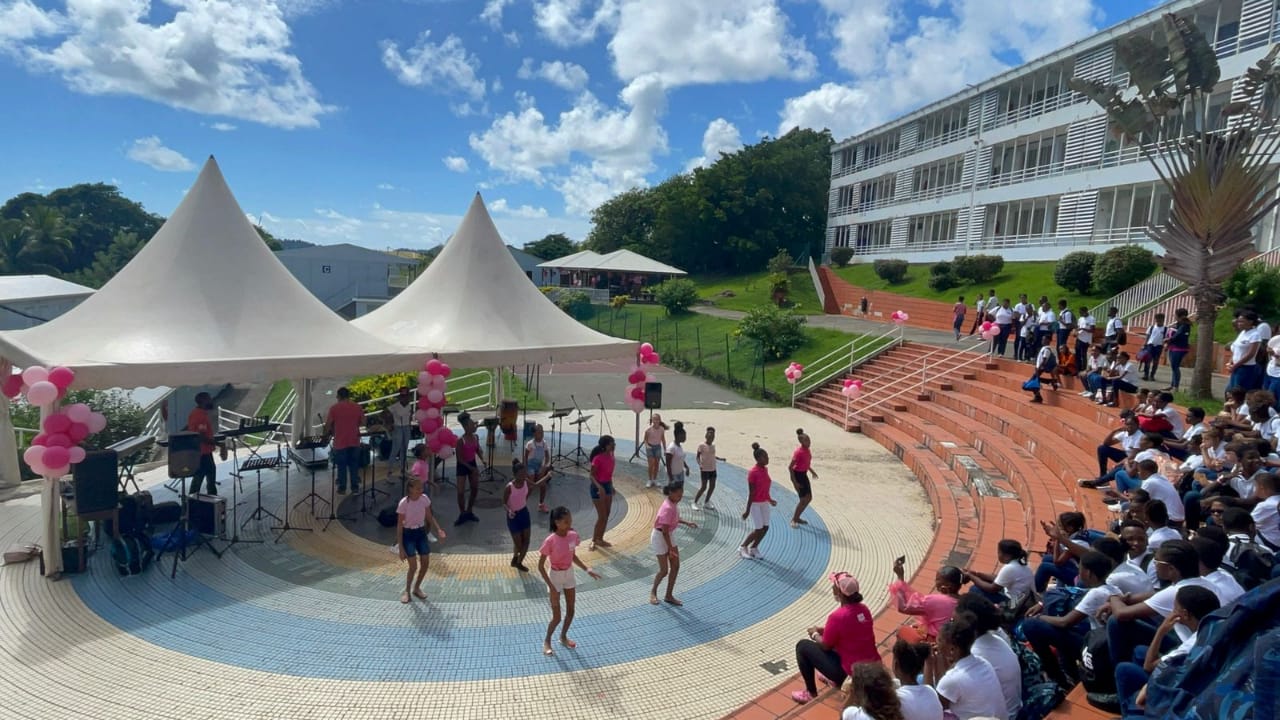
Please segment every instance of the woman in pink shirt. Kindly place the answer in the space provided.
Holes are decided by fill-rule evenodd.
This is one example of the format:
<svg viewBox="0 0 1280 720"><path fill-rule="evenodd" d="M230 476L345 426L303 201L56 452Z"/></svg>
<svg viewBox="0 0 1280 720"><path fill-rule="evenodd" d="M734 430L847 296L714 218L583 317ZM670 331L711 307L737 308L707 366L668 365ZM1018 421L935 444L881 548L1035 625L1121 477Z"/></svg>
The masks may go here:
<svg viewBox="0 0 1280 720"><path fill-rule="evenodd" d="M897 608L900 613L921 617L924 625L904 625L898 629L898 637L910 643L933 641L943 624L951 618L959 600L959 591L963 583L963 577L960 569L950 566L945 566L936 572L934 593L922 595L914 590L904 580L905 557L895 560L893 571L898 579L890 584L889 593L896 601Z"/></svg>
<svg viewBox="0 0 1280 720"><path fill-rule="evenodd" d="M771 479L767 470L769 459L768 453L757 443L752 443L753 456L756 464L748 471L747 480L749 489L747 506L742 516L743 520L751 519L754 529L749 533L739 549L740 556L745 559L758 559L762 557L758 549L760 542L768 532L770 509L778 503L770 495Z"/></svg>
<svg viewBox="0 0 1280 720"><path fill-rule="evenodd" d="M568 509L562 506L554 509L550 515L552 531L540 545L539 571L548 588L552 617L549 623L544 641L543 651L545 655L552 655L551 637L561 620L560 593L565 595L564 622L560 637L561 644L570 649L576 648L576 643L567 636L575 614L576 584L574 565L580 567L595 580L601 576L576 557L576 548L580 542L579 534L572 529L572 516Z"/></svg>
<svg viewBox="0 0 1280 720"><path fill-rule="evenodd" d="M825 625L808 628L808 639L801 639L796 646L797 663L806 689L794 691L791 698L799 703L808 703L817 695L816 673L820 673L836 687L840 687L849 675L853 665L865 662L879 663L881 659L876 647L872 613L863 601L858 580L846 572L837 572L830 575L832 593L839 605L827 618Z"/></svg>
<svg viewBox="0 0 1280 720"><path fill-rule="evenodd" d="M590 496L598 513L589 548L594 551L598 546L607 548L613 545L603 539L611 510L614 493L612 479L615 467L615 442L611 435L602 435L590 453Z"/></svg>
<svg viewBox="0 0 1280 720"><path fill-rule="evenodd" d="M677 606L683 603L673 596L673 590L679 571L679 557L678 548L672 538L675 531L680 524L695 529L697 524L680 519L678 504L683 497L684 483L671 483L663 489L666 499L657 513L651 535L651 548L656 556L659 568L652 585L650 603L655 605L659 604L657 592L663 578L667 579L665 602Z"/></svg>
<svg viewBox="0 0 1280 720"><path fill-rule="evenodd" d="M811 467L812 456L810 450L811 438L801 429L796 429L799 445L793 453L789 467L791 478L799 499L790 524L792 528L809 523L805 520L801 519L801 515L810 503L812 498L810 475L814 478L818 477Z"/></svg>

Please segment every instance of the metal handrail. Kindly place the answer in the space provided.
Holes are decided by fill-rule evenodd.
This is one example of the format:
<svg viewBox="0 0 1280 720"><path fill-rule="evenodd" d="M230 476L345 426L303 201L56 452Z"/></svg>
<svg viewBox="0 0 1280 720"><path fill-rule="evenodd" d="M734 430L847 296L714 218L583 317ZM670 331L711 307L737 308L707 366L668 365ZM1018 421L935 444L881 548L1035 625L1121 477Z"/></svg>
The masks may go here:
<svg viewBox="0 0 1280 720"><path fill-rule="evenodd" d="M967 353L972 353L985 346L990 347L989 341L984 341L971 347L954 351L948 357L931 364L925 364L921 369L921 375L919 380L886 397L881 398L854 411L849 400L846 396L846 403L845 422L848 423L851 417L859 417L859 413L864 413L917 388L921 388L928 383L929 379L927 373L929 367L938 365L947 360L955 358ZM960 364L934 376L933 380L944 378L962 369L978 362L988 360L990 356L990 349L986 353L978 355Z"/></svg>
<svg viewBox="0 0 1280 720"><path fill-rule="evenodd" d="M904 342L902 327L896 325L875 336L861 335L854 338L850 343L828 353L806 366L804 376L808 381L804 383L798 382L792 386L792 407L799 400L836 377L887 350ZM896 341L883 342L894 335L898 336ZM860 357L858 346L861 341L863 353Z"/></svg>

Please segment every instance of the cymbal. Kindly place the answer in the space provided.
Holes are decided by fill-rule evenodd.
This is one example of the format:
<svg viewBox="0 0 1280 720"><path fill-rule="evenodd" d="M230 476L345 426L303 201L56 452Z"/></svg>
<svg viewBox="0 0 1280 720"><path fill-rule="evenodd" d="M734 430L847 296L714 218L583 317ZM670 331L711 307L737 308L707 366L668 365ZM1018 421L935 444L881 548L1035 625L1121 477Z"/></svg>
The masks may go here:
<svg viewBox="0 0 1280 720"><path fill-rule="evenodd" d="M591 419L594 416L591 414L587 414L570 421L570 425L579 425L584 423Z"/></svg>

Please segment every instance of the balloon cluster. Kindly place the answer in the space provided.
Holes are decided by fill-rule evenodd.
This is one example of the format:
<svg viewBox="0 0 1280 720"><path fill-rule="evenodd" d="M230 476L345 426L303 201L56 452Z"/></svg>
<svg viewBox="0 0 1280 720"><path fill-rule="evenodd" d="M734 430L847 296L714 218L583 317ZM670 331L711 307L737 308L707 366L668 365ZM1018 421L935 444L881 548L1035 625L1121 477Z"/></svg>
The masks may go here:
<svg viewBox="0 0 1280 720"><path fill-rule="evenodd" d="M803 376L803 365L795 362L791 362L784 372L786 378L789 383L794 385Z"/></svg>
<svg viewBox="0 0 1280 720"><path fill-rule="evenodd" d="M985 340L990 341L996 338L1000 332L999 326L990 321L984 321L981 326L981 337Z"/></svg>
<svg viewBox="0 0 1280 720"><path fill-rule="evenodd" d="M843 385L840 393L850 400L856 399L861 393L863 386L863 380L848 378L843 381Z"/></svg>
<svg viewBox="0 0 1280 720"><path fill-rule="evenodd" d="M645 382L655 382L655 378L652 374L646 371L645 367L659 364L660 356L647 341L640 346L638 356L638 364L633 367L628 377L628 386L626 392L625 402L633 412L638 414L644 409L645 387Z"/></svg>
<svg viewBox="0 0 1280 720"><path fill-rule="evenodd" d="M447 459L453 455L458 437L444 424L442 409L446 403L446 381L452 370L446 363L434 358L426 363L423 371L419 372L418 407L415 417L429 450L436 456Z"/></svg>
<svg viewBox="0 0 1280 720"><path fill-rule="evenodd" d="M43 419L40 432L33 438L31 446L23 453L23 458L30 468L39 475L56 477L66 474L71 466L84 460L86 452L80 445L88 436L102 431L108 425L105 416L93 411L87 404L75 403L48 415ZM4 380L0 389L11 399L23 395L31 405L46 406L65 396L67 389L74 380L74 372L64 366L48 369L38 366L26 367L21 374L12 374Z"/></svg>
<svg viewBox="0 0 1280 720"><path fill-rule="evenodd" d="M905 311L897 310L890 315L891 320L896 324L900 326L906 323L909 319L909 315Z"/></svg>

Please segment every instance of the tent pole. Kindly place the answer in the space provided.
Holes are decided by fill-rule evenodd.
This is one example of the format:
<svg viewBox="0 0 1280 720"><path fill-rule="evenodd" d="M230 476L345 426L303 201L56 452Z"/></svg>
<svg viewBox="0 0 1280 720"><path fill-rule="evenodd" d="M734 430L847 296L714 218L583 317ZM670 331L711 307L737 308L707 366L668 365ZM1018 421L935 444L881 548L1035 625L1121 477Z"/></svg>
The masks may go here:
<svg viewBox="0 0 1280 720"><path fill-rule="evenodd" d="M17 487L22 481L18 456L18 445L10 411L11 404L9 399L0 395L0 488L10 488Z"/></svg>
<svg viewBox="0 0 1280 720"><path fill-rule="evenodd" d="M42 549L45 577L56 578L60 576L63 570L61 533L60 533L61 497L59 491L60 478L46 476L42 478L41 507L43 522ZM44 420L54 413L56 402L40 407L40 426L44 427Z"/></svg>

